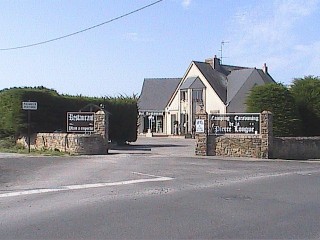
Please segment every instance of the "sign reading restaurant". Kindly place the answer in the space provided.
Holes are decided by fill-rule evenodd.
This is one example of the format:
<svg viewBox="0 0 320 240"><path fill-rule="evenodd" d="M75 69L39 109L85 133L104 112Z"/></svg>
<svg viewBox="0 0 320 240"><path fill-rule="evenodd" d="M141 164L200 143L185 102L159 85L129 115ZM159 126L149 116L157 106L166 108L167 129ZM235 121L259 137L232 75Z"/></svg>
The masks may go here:
<svg viewBox="0 0 320 240"><path fill-rule="evenodd" d="M260 134L260 113L250 113L252 114L247 113L243 114L241 113L239 114L213 114L209 116L209 132L212 134L218 134L216 135L223 134Z"/></svg>
<svg viewBox="0 0 320 240"><path fill-rule="evenodd" d="M86 133L95 131L94 130L94 113L92 112L68 112L67 115L67 132Z"/></svg>

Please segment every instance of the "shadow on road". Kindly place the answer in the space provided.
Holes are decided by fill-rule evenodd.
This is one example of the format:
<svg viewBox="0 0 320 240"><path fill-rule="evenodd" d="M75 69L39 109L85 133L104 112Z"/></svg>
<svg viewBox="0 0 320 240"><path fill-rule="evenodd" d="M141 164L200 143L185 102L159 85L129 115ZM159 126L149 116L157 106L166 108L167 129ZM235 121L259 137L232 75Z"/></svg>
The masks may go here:
<svg viewBox="0 0 320 240"><path fill-rule="evenodd" d="M151 151L152 148L179 148L188 146L186 145L168 144L167 144L134 144L136 145L132 145L114 146L110 147L110 150L140 150Z"/></svg>

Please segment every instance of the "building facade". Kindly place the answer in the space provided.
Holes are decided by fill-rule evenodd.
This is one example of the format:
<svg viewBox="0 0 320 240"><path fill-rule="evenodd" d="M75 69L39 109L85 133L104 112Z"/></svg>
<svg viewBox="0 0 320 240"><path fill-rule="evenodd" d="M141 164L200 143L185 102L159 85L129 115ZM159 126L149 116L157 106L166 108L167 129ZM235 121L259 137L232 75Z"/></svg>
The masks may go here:
<svg viewBox="0 0 320 240"><path fill-rule="evenodd" d="M142 90L138 102L139 113L138 126L138 133L146 133L150 129L149 131L156 133L160 133L166 134L166 107L171 96L181 80L181 78L149 78L144 80Z"/></svg>
<svg viewBox="0 0 320 240"><path fill-rule="evenodd" d="M273 79L268 73L266 64L260 69L226 65L222 65L217 57L204 60L206 62L192 61L182 78L166 79L145 79L144 82L138 104L140 119L139 133L147 132L148 128L152 132L170 135L183 135L191 133L194 125L196 112L201 109L205 110L208 114L219 113L241 113L246 112L245 100L252 87L269 83L274 83Z"/></svg>

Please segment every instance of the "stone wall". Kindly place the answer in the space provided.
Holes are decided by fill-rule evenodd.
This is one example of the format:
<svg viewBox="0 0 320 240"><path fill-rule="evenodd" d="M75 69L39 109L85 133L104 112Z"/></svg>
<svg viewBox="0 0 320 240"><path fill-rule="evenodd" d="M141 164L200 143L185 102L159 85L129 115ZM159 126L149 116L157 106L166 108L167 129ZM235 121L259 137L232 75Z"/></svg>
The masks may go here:
<svg viewBox="0 0 320 240"><path fill-rule="evenodd" d="M196 155L209 155L213 156L236 157L265 158L270 158L272 154L272 148L273 144L272 137L272 113L265 111L261 113L261 118L260 127L261 133L254 135L247 134L221 135L208 135L207 132L203 134L196 134ZM206 128L207 130L208 118L206 113L206 116L202 113L203 114L197 114L197 118L206 119ZM205 149L205 151L200 149Z"/></svg>
<svg viewBox="0 0 320 240"><path fill-rule="evenodd" d="M320 159L320 137L275 137L273 140L273 158L282 159Z"/></svg>
<svg viewBox="0 0 320 240"><path fill-rule="evenodd" d="M108 112L107 114L104 110L100 110L95 113L95 133L101 135L108 143L108 133L109 125L108 116Z"/></svg>
<svg viewBox="0 0 320 240"><path fill-rule="evenodd" d="M260 123L261 127L261 131L260 135L261 139L261 150L260 157L263 158L271 158L273 153L273 117L271 112L267 111L263 111L261 114L261 118Z"/></svg>
<svg viewBox="0 0 320 240"><path fill-rule="evenodd" d="M38 150L55 150L72 154L82 154L86 155L97 154L108 154L108 137L109 121L108 114L105 110L100 110L95 113L95 128L94 133L89 134L69 133L38 133L31 136L31 141L30 148ZM16 142L28 148L27 137L23 136Z"/></svg>
<svg viewBox="0 0 320 240"><path fill-rule="evenodd" d="M273 137L272 124L272 113L265 111L261 113L261 123L260 121L261 130L260 134L254 135L249 134L245 135L236 134L232 135L228 134L224 135L209 135L206 133L196 134L196 155L222 156L223 157L238 157L261 158L267 159L271 158L284 159L320 159L320 137ZM203 113L199 114L198 118L207 119Z"/></svg>
<svg viewBox="0 0 320 240"><path fill-rule="evenodd" d="M106 154L108 151L108 145L102 135L96 134L90 134L92 135L84 134L79 134L57 133L38 133L36 136L33 148L37 150L55 150L72 154L82 154L86 155L97 154Z"/></svg>
<svg viewBox="0 0 320 240"><path fill-rule="evenodd" d="M197 119L201 119L204 120L205 128L204 127L204 132L198 133L196 133L195 138L196 139L195 154L198 155L204 156L208 155L208 145L207 141L208 141L207 133L208 135L207 130L209 128L205 127L208 125L208 114L202 110L196 115Z"/></svg>
<svg viewBox="0 0 320 240"><path fill-rule="evenodd" d="M220 136L208 135L208 155L212 155L228 157L240 157L261 158L265 158L264 154L261 150L263 145L263 141L261 135L236 135Z"/></svg>

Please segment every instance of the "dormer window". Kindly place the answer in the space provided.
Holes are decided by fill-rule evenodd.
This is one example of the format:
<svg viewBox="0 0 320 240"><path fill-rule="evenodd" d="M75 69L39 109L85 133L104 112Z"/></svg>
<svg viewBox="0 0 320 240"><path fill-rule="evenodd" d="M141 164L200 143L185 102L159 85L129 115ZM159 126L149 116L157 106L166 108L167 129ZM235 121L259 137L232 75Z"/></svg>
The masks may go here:
<svg viewBox="0 0 320 240"><path fill-rule="evenodd" d="M201 90L193 90L192 93L192 97L194 102L203 102L203 91Z"/></svg>
<svg viewBox="0 0 320 240"><path fill-rule="evenodd" d="M187 101L188 99L188 97L187 90L181 90L180 94L181 93L180 99L182 100L180 101Z"/></svg>

